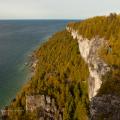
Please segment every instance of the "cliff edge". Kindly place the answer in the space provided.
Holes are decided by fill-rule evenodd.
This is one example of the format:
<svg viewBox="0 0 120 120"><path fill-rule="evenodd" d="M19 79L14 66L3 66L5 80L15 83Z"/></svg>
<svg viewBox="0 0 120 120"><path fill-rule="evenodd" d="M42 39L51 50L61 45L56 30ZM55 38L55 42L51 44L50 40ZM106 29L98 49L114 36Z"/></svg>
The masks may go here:
<svg viewBox="0 0 120 120"><path fill-rule="evenodd" d="M110 16L106 16L96 17L85 20L81 22L73 23L69 24L66 28L67 31L71 33L71 35L74 39L78 41L78 43L80 54L84 60L88 65L89 72L88 85L88 91L90 103L90 119L93 120L120 120L120 94L119 90L120 86L120 53L119 49L120 45L120 41L119 43L120 38L118 35L120 32L119 26L120 20L120 16L115 14L110 14Z"/></svg>
<svg viewBox="0 0 120 120"><path fill-rule="evenodd" d="M93 38L90 40L86 39L88 38L83 38L82 35L79 35L78 32L68 27L65 29L70 32L73 38L73 39L77 39L79 47L80 53L80 54L88 65L89 71L90 74L88 80L89 78L88 82L89 90L89 97L90 101L92 97L93 98L96 94L97 96L97 93L101 86L102 82L102 76L106 74L109 70L110 72L110 67L99 57L98 52L98 51L101 47L106 46L107 43L105 43L106 41L102 38L97 37Z"/></svg>

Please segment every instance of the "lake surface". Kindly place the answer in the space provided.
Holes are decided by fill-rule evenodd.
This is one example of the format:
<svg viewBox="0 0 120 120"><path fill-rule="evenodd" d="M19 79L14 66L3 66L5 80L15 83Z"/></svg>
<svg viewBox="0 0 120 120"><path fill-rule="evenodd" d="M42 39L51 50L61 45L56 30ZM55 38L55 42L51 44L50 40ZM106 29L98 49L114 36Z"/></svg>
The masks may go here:
<svg viewBox="0 0 120 120"><path fill-rule="evenodd" d="M16 93L19 91L22 86L28 79L28 72L29 74L28 67L24 65L27 62L28 58L28 57L40 44L55 32L56 32L65 28L66 24L71 21L65 20L2 20L4 21L0 21L0 108L1 108L6 105L9 104L10 100L15 97Z"/></svg>

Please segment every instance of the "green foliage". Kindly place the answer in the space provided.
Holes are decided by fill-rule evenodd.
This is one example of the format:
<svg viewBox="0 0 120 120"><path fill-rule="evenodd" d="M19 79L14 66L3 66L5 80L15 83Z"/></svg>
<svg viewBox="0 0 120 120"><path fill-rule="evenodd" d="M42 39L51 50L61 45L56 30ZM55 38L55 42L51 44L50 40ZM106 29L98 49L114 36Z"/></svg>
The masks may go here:
<svg viewBox="0 0 120 120"><path fill-rule="evenodd" d="M103 81L104 80L102 85L99 91L99 94L97 95L108 94L113 94L119 96L120 96L120 69L118 70L112 70L103 77Z"/></svg>
<svg viewBox="0 0 120 120"><path fill-rule="evenodd" d="M117 38L119 34L118 31L119 33L120 17L120 16L115 15L117 14L111 13L110 16L100 16L99 18L99 16L92 18L90 18L86 20L74 23L71 23L67 25L72 28L73 28L73 29L78 31L78 33L84 37L91 39L92 38L96 36L103 37L107 39L108 39L112 36L110 35L114 35Z"/></svg>
<svg viewBox="0 0 120 120"><path fill-rule="evenodd" d="M66 31L62 31L62 32L57 33L54 35L45 43L35 52L35 55L38 60L38 62L34 76L31 79L23 88L19 94L17 96L15 101L11 103L12 104L8 107L11 109L15 109L21 107L23 108L21 109L25 109L25 95L43 94L46 95L52 96L56 101L58 108L62 108L64 107L63 119L66 120L73 120L75 117L75 120L82 120L86 120L88 112L88 108L87 110L88 104L87 83L87 79L89 74L87 65L86 65L84 61L80 56L79 50L78 48L77 41L73 40L70 34ZM23 113L22 116L23 117L35 120L37 115L36 113L31 114L27 113ZM14 114L14 117L11 113L11 118L17 117L18 119L22 115ZM81 115L77 115L79 114L79 109L81 109ZM79 102L79 107L78 105Z"/></svg>
<svg viewBox="0 0 120 120"><path fill-rule="evenodd" d="M82 101L78 101L77 106L74 117L75 120L88 120L88 117L86 112L87 110L86 109L81 102Z"/></svg>

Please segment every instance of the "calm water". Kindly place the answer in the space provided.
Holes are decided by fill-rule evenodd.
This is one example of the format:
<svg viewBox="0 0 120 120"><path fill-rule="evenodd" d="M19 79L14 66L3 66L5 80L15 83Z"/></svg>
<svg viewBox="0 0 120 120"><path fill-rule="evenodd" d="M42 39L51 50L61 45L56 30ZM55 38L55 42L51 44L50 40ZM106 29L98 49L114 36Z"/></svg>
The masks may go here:
<svg viewBox="0 0 120 120"><path fill-rule="evenodd" d="M39 46L41 42L45 40L51 35L55 32L65 28L66 24L70 21L62 20L20 20L22 21L19 20L15 21L0 21L0 108L4 107L3 106L8 104L13 97L15 97L16 93L20 90L21 86L26 82L28 74L28 68L24 65L27 61L28 55L31 54L34 49Z"/></svg>

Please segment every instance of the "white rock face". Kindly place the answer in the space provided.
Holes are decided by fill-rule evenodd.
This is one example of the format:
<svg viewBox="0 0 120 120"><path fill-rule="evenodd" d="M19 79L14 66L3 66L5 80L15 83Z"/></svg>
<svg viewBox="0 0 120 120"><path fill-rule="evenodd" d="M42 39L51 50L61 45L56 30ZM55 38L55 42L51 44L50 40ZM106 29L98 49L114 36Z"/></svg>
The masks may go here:
<svg viewBox="0 0 120 120"><path fill-rule="evenodd" d="M73 38L78 40L79 47L80 53L83 58L88 65L90 75L89 76L88 82L89 90L89 98L91 101L91 98L95 96L100 88L102 83L101 79L103 75L105 75L110 69L106 63L99 57L98 52L98 51L100 47L105 45L107 44L103 38L99 38L97 37L90 40L86 39L88 38L84 38L80 35L79 35L77 31L70 29L72 28L67 27L66 29L70 32Z"/></svg>

